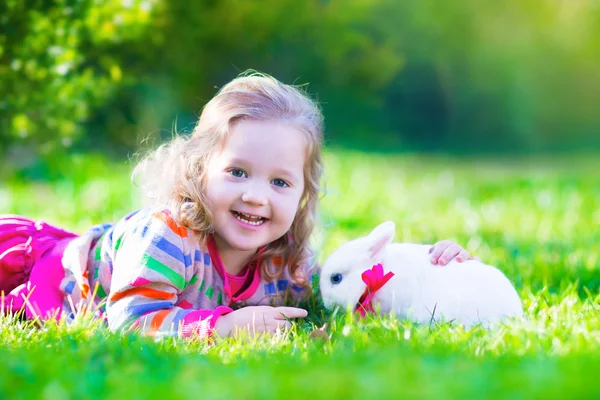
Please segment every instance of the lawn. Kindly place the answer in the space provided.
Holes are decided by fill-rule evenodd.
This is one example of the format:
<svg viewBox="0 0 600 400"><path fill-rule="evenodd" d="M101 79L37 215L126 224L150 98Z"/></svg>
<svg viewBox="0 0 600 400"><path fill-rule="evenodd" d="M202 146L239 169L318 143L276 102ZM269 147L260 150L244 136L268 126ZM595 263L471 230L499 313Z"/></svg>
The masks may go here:
<svg viewBox="0 0 600 400"><path fill-rule="evenodd" d="M377 223L390 219L397 223L397 241L428 243L443 239L454 239L488 264L497 265L515 284L524 302L526 320L513 321L489 331L479 327L467 331L460 326L429 324L421 326L386 316L357 320L341 313L329 315L312 306L309 317L285 334L273 337L220 339L211 345L167 339L160 340L111 333L98 321L86 319L70 327L46 323L41 329L5 316L0 318L0 357L4 369L0 376L0 399L113 399L346 398L416 397L423 398L600 398L600 269L600 163L591 156L565 156L530 159L449 158L439 156L375 155L332 151L326 154L326 180L319 227L314 239L321 260L343 241L369 232ZM115 220L142 203L128 182L129 164L87 155L63 160L50 169L33 169L0 184L0 212L18 213L80 231L95 223ZM309 332L327 322L328 340L311 337ZM49 175L50 181L36 181L27 177Z"/></svg>

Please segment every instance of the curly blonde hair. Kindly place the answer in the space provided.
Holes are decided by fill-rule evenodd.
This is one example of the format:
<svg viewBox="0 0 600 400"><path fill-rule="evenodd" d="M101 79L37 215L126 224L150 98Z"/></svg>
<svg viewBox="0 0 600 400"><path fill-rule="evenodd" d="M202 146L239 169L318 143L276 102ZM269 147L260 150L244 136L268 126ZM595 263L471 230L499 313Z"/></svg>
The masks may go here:
<svg viewBox="0 0 600 400"><path fill-rule="evenodd" d="M140 182L142 190L155 206L169 209L178 223L193 230L198 240L204 242L213 231L205 190L207 181L206 166L210 156L219 150L236 122L243 120L277 120L290 125L304 133L307 139L306 160L304 170L304 190L289 233L269 244L251 261L255 261L260 257L263 276L269 280L278 278L287 264L293 281L300 286L307 286L306 278L297 268L313 256L309 246L309 240L315 224L322 169L321 149L323 140L323 117L319 107L302 88L284 84L270 76L249 70L224 86L205 106L190 136L176 135L172 140L156 149L140 161L133 171L132 179ZM266 267L275 257L282 262L274 262L275 271Z"/></svg>

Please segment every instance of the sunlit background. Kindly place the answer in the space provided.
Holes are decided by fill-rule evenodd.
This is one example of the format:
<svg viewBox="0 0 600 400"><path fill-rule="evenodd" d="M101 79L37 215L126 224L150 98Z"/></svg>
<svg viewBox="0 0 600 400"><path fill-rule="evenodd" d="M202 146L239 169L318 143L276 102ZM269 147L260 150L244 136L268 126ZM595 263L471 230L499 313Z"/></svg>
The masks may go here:
<svg viewBox="0 0 600 400"><path fill-rule="evenodd" d="M0 149L6 170L29 168L34 176L47 174L39 161L59 152L97 151L121 158L137 148L143 139L161 140L177 131L187 131L218 88L248 68L264 71L287 83L302 85L322 104L327 124L327 145L373 151L475 153L532 153L600 149L600 2L593 0L513 0L498 2L471 0L452 1L436 0L315 0L199 1L133 0L28 2L9 0L0 5Z"/></svg>
<svg viewBox="0 0 600 400"><path fill-rule="evenodd" d="M213 346L110 333L104 325L36 325L0 314L0 398L52 399L238 397L243 387L245 398L390 398L600 398L597 382L600 353L600 101L600 1L596 0L146 0L1 0L0 5L0 213L15 213L81 232L95 224L118 220L142 204L128 177L138 151L154 147L177 132L189 132L205 104L221 86L249 68L269 73L286 83L302 85L322 106L326 122L325 176L314 244L320 262L344 241L366 234L384 219L396 222L396 241L430 243L444 239L454 240L484 261L501 269L515 286L524 303L525 318L489 331L480 327L470 331L450 324L416 325L401 319L354 320L348 315L325 315L319 307L309 308L309 318L296 326L295 334L260 341L224 340ZM310 331L322 327L328 340L315 340Z"/></svg>

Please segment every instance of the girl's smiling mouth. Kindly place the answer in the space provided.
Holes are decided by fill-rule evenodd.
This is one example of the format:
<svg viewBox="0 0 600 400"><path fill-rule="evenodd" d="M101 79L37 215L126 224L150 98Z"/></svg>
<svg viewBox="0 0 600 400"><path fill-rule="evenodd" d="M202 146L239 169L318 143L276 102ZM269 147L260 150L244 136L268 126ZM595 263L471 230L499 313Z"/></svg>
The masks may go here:
<svg viewBox="0 0 600 400"><path fill-rule="evenodd" d="M243 224L247 226L257 227L262 225L269 220L263 217L231 210L231 212L235 218Z"/></svg>

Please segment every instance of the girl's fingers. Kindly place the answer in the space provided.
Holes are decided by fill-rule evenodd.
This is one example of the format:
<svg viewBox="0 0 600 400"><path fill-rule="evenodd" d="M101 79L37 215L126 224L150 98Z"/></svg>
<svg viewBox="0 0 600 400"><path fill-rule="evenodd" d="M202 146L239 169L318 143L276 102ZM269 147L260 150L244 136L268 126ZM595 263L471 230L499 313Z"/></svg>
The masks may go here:
<svg viewBox="0 0 600 400"><path fill-rule="evenodd" d="M299 308L291 307L275 307L273 317L277 320L284 320L292 318L303 318L307 316L307 311L303 309Z"/></svg>
<svg viewBox="0 0 600 400"><path fill-rule="evenodd" d="M284 331L289 330L291 327L292 326L290 322L285 320L276 320L276 329L278 329Z"/></svg>
<svg viewBox="0 0 600 400"><path fill-rule="evenodd" d="M464 249L462 249L458 255L457 254L456 259L458 262L462 262L470 259L470 255L468 251Z"/></svg>
<svg viewBox="0 0 600 400"><path fill-rule="evenodd" d="M453 259L459 254L462 249L459 245L456 244L452 244L452 245L445 249L441 256L439 258L438 263L441 265L445 265Z"/></svg>
<svg viewBox="0 0 600 400"><path fill-rule="evenodd" d="M430 250L431 255L430 260L432 264L437 264L438 260L440 257L444 252L451 244L451 242L447 241L441 241L432 246Z"/></svg>
<svg viewBox="0 0 600 400"><path fill-rule="evenodd" d="M261 324L257 332L262 333L274 333L278 331L285 331L290 329L292 325L288 320L282 320L271 318L262 324Z"/></svg>

